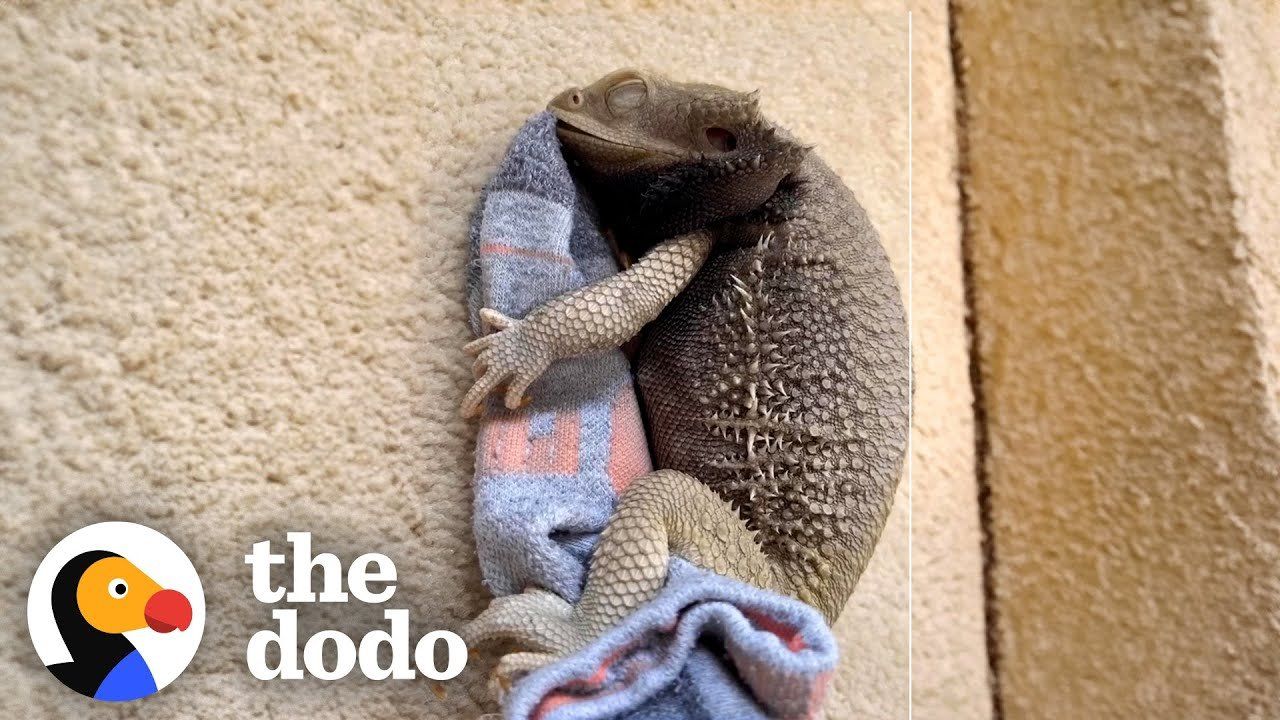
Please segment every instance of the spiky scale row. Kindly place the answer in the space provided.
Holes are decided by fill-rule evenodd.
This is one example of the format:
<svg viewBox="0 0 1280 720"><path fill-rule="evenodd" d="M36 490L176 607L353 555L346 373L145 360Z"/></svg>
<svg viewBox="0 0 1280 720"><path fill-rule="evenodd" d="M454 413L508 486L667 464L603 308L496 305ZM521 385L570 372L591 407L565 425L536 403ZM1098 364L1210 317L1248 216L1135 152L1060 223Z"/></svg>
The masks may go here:
<svg viewBox="0 0 1280 720"><path fill-rule="evenodd" d="M710 482L744 518L746 524L766 551L789 553L796 547L812 547L852 530L847 511L812 481L818 475L852 468L859 445L844 426L835 424L840 410L848 418L847 404L830 401L837 387L828 369L799 373L801 380L813 379L823 392L814 401L816 409L807 413L796 396L786 391L791 367L785 360L798 354L805 347L799 323L806 315L793 317L775 307L771 293L782 275L802 266L816 271L827 263L824 254L808 252L804 243L763 233L748 256L736 263L742 272L727 275L728 286L715 295L714 345L724 358L714 382L707 384L697 403L708 410L703 423L713 435L732 443L732 452L721 454L710 466L727 472ZM817 560L813 553L801 553L811 566ZM807 510L810 522L793 519Z"/></svg>

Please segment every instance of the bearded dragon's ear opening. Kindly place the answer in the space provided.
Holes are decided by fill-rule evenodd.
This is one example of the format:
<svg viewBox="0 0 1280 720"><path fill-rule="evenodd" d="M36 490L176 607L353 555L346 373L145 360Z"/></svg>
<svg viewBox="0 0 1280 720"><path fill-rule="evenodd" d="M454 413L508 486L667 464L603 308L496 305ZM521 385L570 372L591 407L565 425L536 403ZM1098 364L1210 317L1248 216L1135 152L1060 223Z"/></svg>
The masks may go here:
<svg viewBox="0 0 1280 720"><path fill-rule="evenodd" d="M728 130L720 127L710 127L705 130L706 137L711 146L722 152L728 152L737 148L737 138L735 134Z"/></svg>

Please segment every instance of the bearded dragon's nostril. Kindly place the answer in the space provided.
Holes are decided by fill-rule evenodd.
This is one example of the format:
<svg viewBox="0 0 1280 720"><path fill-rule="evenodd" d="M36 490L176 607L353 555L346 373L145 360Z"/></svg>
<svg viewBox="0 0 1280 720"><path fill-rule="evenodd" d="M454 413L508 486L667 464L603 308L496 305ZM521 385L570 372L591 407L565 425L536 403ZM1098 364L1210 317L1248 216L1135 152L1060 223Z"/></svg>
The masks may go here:
<svg viewBox="0 0 1280 720"><path fill-rule="evenodd" d="M549 108L556 109L574 111L581 109L585 103L585 95L581 88L577 87L571 87L558 94L549 104Z"/></svg>

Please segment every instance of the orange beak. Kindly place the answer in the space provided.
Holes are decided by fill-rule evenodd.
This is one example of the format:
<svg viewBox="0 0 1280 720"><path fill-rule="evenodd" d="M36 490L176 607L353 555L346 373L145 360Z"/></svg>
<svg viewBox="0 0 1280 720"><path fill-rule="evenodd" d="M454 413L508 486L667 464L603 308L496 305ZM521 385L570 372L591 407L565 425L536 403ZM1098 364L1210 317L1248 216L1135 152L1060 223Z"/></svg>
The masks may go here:
<svg viewBox="0 0 1280 720"><path fill-rule="evenodd" d="M177 590L165 589L154 594L147 602L144 609L144 616L148 626L156 632L165 633L175 630L186 630L190 625L192 617L192 608L187 598Z"/></svg>

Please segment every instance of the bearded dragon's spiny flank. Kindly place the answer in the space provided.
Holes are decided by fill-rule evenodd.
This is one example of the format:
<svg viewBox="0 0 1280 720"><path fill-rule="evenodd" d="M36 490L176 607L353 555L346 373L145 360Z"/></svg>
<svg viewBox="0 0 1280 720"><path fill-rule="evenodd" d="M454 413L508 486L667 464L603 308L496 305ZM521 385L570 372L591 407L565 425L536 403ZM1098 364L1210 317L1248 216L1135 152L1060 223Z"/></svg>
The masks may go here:
<svg viewBox="0 0 1280 720"><path fill-rule="evenodd" d="M853 415L870 411L872 400L847 391L859 386L848 381L858 374L858 365L844 347L856 340L858 303L849 302L858 290L850 285L852 278L834 270L819 251L772 248L773 235L765 235L741 275L729 274L729 286L713 296L714 348L724 359L712 382L702 384L697 400L705 409L704 423L714 436L733 443L708 465L726 476L717 489L743 513L747 528L757 532L768 555L808 558L811 570L821 566L807 550L838 535L850 536L855 530L853 517L840 499L857 496L856 473L865 468L864 455L877 447L867 439L883 442L889 418L880 418L879 428L860 428ZM782 297L794 297L802 284L816 291L791 303L779 303ZM872 394L878 388L895 395L905 388L884 387L883 376L870 383ZM808 354L819 360L811 366L799 367L796 362ZM806 331L811 320L837 319ZM779 242L794 245L794 236ZM803 402L801 392L815 400ZM847 393L845 403L836 396ZM663 444L680 442L675 437Z"/></svg>
<svg viewBox="0 0 1280 720"><path fill-rule="evenodd" d="M900 294L879 238L853 195L815 154L761 116L755 97L711 85L678 83L634 71L618 71L585 88L570 89L551 102L564 149L624 251L642 259L627 271L542 306L522 321L493 317L501 331L474 343L479 367L488 369L465 399L468 410L506 379L508 406L515 406L530 382L555 358L616 345L649 325L636 362L637 381L646 411L658 472L637 481L625 495L597 547L581 603L549 613L543 596L504 598L474 622L468 631L474 641L499 636L558 653L585 643L660 591L671 552L726 575L798 597L837 618L870 557L888 514L905 454L909 397L907 332Z"/></svg>

